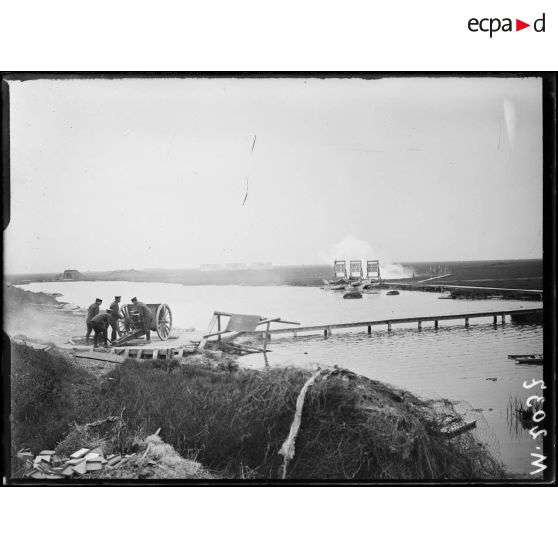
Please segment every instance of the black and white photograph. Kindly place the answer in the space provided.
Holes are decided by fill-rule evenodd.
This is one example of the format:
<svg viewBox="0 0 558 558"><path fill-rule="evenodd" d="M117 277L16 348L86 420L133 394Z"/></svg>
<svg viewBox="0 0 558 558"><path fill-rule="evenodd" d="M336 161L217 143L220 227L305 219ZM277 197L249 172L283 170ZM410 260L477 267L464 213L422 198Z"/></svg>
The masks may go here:
<svg viewBox="0 0 558 558"><path fill-rule="evenodd" d="M555 117L546 100L556 78L534 73L391 74L335 73L113 74L112 73L4 74L2 78L4 198L4 401L9 419L5 477L13 484L256 484L539 484L554 480L553 348L547 324L555 314L548 246L552 215L549 148Z"/></svg>

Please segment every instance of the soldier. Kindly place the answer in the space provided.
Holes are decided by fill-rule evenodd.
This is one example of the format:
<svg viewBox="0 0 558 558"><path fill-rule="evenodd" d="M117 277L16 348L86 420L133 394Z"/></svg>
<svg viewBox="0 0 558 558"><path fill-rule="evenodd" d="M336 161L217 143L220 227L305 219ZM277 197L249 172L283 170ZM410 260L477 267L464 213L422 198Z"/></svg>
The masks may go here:
<svg viewBox="0 0 558 558"><path fill-rule="evenodd" d="M135 308L139 313L142 320L144 331L145 331L146 339L149 343L150 339L150 331L151 323L153 318L153 314L146 304L140 301L139 302L135 296L131 300Z"/></svg>
<svg viewBox="0 0 558 558"><path fill-rule="evenodd" d="M121 300L121 296L115 296L115 300L111 303L110 307L111 321L110 319L111 333L111 343L117 340L117 333L120 337L120 333L118 330L118 319L124 318L120 313L119 304Z"/></svg>
<svg viewBox="0 0 558 558"><path fill-rule="evenodd" d="M93 328L91 324L92 319L99 313L100 307L100 303L101 305L103 299L97 298L95 302L89 306L86 319L87 332L86 335L86 344L89 343L90 335Z"/></svg>
<svg viewBox="0 0 558 558"><path fill-rule="evenodd" d="M102 334L104 343L104 347L108 347L107 331L110 323L111 317L111 310L107 309L105 313L100 313L93 317L91 321L91 324L94 331L94 348L98 347L98 340L100 335Z"/></svg>

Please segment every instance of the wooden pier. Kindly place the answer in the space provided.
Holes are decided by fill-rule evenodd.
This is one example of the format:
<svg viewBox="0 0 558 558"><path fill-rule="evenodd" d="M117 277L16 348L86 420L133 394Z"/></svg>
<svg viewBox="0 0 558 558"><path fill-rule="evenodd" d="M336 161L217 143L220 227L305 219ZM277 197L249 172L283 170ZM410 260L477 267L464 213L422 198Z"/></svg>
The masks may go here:
<svg viewBox="0 0 558 558"><path fill-rule="evenodd" d="M412 283L408 282L382 281L381 287L393 289L429 291L439 292L448 291L466 291L472 293L498 295L507 295L511 297L514 295L522 295L527 296L535 300L542 300L543 295L543 291L538 289L521 289L513 288L493 287L473 286L460 284L426 283L427 280L423 280ZM432 279L441 279L439 277Z"/></svg>
<svg viewBox="0 0 558 558"><path fill-rule="evenodd" d="M329 337L334 329L353 329L366 328L367 332L371 333L373 326L379 326L383 325L387 326L387 330L391 331L393 325L400 324L416 323L420 331L424 322L432 323L436 330L439 326L439 322L446 321L464 320L464 326L468 328L470 319L492 317L494 326L496 326L499 318L502 324L506 322L506 316L521 316L526 317L531 315L542 318L543 308L529 308L527 309L501 310L496 311L476 312L445 315L423 316L404 318L395 318L357 322L328 324L287 328L270 329L269 336L281 334L292 334L296 337L300 333L305 333L319 331L323 331L324 337ZM260 334L262 332L253 332Z"/></svg>

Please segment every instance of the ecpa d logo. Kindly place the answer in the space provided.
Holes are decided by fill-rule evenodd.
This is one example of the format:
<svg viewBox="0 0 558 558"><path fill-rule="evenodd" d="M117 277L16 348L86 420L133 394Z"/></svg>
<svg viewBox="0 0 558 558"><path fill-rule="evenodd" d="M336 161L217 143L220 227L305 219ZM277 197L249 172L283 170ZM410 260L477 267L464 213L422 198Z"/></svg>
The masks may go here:
<svg viewBox="0 0 558 558"><path fill-rule="evenodd" d="M480 18L482 19L472 18L468 22L468 30L472 32L488 32L490 39L496 32L507 32L520 31L529 27L532 25L516 18L515 21L515 28L513 27L513 18ZM535 32L545 32L545 13L533 22L532 27Z"/></svg>

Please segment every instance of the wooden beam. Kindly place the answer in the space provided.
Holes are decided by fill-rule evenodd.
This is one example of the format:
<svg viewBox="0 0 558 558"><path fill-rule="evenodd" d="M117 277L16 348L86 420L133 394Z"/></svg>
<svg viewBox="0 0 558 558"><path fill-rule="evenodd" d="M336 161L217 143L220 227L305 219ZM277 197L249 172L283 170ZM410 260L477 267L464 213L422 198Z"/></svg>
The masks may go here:
<svg viewBox="0 0 558 558"><path fill-rule="evenodd" d="M268 320L267 325L264 339L263 346L263 350L266 351L269 338L270 324L270 323Z"/></svg>
<svg viewBox="0 0 558 558"><path fill-rule="evenodd" d="M112 353L104 353L92 351L93 352L77 354L75 356L78 358L82 358L101 361L115 363L121 363L125 361L125 358L119 355Z"/></svg>
<svg viewBox="0 0 558 558"><path fill-rule="evenodd" d="M476 427L476 420L472 420L459 425L453 425L441 429L442 434L448 438L452 438L464 433Z"/></svg>

